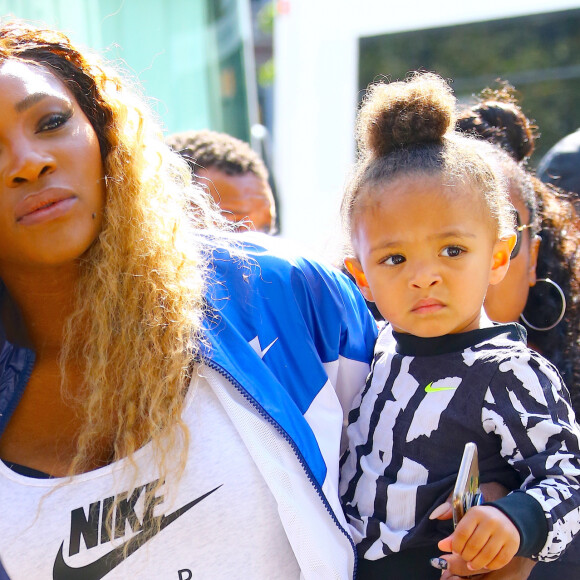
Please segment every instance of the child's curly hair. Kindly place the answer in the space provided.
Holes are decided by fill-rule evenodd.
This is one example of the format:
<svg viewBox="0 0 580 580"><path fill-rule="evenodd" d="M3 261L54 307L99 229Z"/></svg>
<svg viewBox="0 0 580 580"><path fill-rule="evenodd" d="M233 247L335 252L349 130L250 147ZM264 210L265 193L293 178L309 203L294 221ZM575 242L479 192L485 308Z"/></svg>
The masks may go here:
<svg viewBox="0 0 580 580"><path fill-rule="evenodd" d="M514 233L514 213L502 175L491 147L478 140L464 136L455 131L456 101L448 84L440 77L432 73L415 73L404 81L389 83L380 82L369 87L358 115L356 129L359 159L343 197L341 210L345 228L349 238L358 212L362 206L361 200L375 191L381 194L398 179L416 175L438 175L449 185L464 185L479 192L492 220L495 224L498 238L508 237Z"/></svg>

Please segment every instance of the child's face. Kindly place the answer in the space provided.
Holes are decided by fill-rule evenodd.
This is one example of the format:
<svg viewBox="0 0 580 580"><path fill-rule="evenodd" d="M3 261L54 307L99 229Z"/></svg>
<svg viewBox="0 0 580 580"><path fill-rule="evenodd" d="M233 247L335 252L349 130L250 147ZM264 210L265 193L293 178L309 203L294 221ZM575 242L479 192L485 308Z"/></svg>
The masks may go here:
<svg viewBox="0 0 580 580"><path fill-rule="evenodd" d="M479 328L482 306L489 284L496 284L503 278L509 265L510 241L499 241L492 221L477 194L466 188L444 186L439 177L415 176L397 180L382 191L363 194L353 221L353 245L358 257L344 260L367 299L375 302L382 315L398 331L426 337L463 332Z"/></svg>

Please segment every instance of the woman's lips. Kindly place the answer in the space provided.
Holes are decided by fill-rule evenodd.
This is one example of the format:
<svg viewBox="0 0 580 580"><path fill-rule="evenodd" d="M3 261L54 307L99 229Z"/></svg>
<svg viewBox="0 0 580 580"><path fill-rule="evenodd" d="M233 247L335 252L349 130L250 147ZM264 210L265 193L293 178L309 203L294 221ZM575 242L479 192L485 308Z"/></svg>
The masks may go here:
<svg viewBox="0 0 580 580"><path fill-rule="evenodd" d="M29 195L16 205L16 222L21 225L34 225L55 219L67 213L77 200L76 196L70 191L51 189L53 190L45 190L40 193Z"/></svg>

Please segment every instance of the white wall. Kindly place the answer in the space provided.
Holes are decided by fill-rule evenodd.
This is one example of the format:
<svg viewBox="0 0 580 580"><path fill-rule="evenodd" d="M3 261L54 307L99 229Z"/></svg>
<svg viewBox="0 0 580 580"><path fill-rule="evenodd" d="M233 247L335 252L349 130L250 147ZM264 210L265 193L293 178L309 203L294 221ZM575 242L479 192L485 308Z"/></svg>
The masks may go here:
<svg viewBox="0 0 580 580"><path fill-rule="evenodd" d="M484 3L467 0L461 4L453 0L409 0L395 3L388 0L285 0L288 12L277 17L274 36L274 50L276 66L274 135L274 166L283 207L283 235L298 240L324 253L339 239L338 207L343 186L354 158L353 135L357 85L358 37L397 31L417 29L579 7L580 0L489 0Z"/></svg>

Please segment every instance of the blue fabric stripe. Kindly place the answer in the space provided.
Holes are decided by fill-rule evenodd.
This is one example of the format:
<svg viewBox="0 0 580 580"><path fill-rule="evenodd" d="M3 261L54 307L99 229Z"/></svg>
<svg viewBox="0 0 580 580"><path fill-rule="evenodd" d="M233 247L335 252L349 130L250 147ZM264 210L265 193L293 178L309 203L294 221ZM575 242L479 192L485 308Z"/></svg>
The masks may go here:
<svg viewBox="0 0 580 580"><path fill-rule="evenodd" d="M296 444L298 452L310 466L315 478L321 485L326 475L326 468L315 437L303 416L328 379L322 363L337 361L340 356L362 362L370 362L376 333L376 327L361 296L348 279L338 271L300 257L282 259L263 246L245 242L242 247L247 256L245 260L232 260L227 251L216 247L214 255L214 271L207 298L214 308L214 316L207 319L208 340L212 347L206 354L229 373L253 401L276 422L280 430ZM248 343L257 337L262 350L272 344L262 360ZM252 239L244 234L244 241Z"/></svg>

